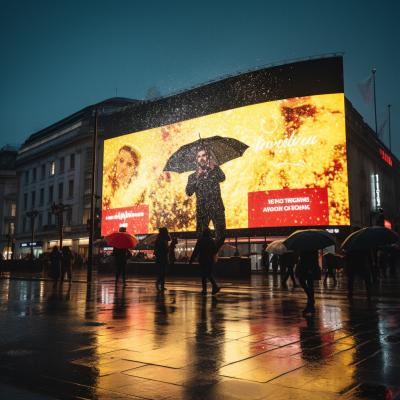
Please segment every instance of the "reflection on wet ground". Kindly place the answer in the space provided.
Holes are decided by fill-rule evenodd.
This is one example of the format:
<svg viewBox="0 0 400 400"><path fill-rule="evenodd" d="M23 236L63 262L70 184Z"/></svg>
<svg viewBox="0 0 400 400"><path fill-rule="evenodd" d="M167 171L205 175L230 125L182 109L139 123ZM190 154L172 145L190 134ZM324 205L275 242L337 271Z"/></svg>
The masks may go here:
<svg viewBox="0 0 400 400"><path fill-rule="evenodd" d="M17 393L23 399L79 398L86 399L342 399L395 399L400 393L400 281L382 281L372 301L368 304L360 290L349 305L342 281L337 289L320 287L317 291L317 313L312 319L300 316L306 300L301 289L283 289L276 278L256 276L249 282L226 282L221 293L216 297L200 295L200 282L193 280L177 280L169 282L166 294L157 294L150 278L129 280L127 286L115 286L111 277L100 277L90 286L78 281L54 289L51 282L40 280L0 279L0 398L14 398L9 393Z"/></svg>

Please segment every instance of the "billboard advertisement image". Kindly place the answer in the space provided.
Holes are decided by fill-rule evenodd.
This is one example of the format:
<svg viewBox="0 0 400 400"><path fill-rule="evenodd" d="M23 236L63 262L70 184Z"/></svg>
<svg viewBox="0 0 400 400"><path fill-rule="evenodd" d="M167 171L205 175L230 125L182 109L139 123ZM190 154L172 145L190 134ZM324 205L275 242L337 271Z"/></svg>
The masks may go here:
<svg viewBox="0 0 400 400"><path fill-rule="evenodd" d="M126 226L128 232L139 234L152 233L164 225L172 232L197 231L209 225L214 227L218 236L228 229L294 226L322 226L350 225L347 175L344 94L340 92L287 98L241 106L143 130L133 131L104 141L102 203L102 236Z"/></svg>

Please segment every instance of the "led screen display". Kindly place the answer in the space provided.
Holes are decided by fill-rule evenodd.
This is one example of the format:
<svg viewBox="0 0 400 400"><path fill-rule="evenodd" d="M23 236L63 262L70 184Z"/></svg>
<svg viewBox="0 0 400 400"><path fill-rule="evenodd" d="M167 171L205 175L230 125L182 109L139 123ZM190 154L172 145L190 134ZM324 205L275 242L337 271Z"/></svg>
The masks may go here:
<svg viewBox="0 0 400 400"><path fill-rule="evenodd" d="M350 225L347 175L344 94L340 92L288 98L243 106L118 136L104 141L102 203L102 236L126 226L128 232L139 234L156 232L162 225L174 232L199 231L207 225L221 232L227 229L296 226Z"/></svg>

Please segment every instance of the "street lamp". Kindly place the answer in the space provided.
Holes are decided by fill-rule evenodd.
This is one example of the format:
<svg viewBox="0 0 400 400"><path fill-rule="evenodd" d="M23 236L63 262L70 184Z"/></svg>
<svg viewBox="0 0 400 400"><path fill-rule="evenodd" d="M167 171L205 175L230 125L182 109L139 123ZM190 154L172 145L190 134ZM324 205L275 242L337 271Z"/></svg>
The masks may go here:
<svg viewBox="0 0 400 400"><path fill-rule="evenodd" d="M52 213L57 216L57 220L59 232L59 244L60 250L62 249L63 235L63 223L64 219L63 216L64 212L71 209L71 205L66 205L62 203L53 203L51 209Z"/></svg>
<svg viewBox="0 0 400 400"><path fill-rule="evenodd" d="M34 243L34 231L35 219L38 215L40 213L36 210L33 209L25 213L28 218L30 218L31 228L31 251L31 260L35 259L34 258L34 249L33 251Z"/></svg>

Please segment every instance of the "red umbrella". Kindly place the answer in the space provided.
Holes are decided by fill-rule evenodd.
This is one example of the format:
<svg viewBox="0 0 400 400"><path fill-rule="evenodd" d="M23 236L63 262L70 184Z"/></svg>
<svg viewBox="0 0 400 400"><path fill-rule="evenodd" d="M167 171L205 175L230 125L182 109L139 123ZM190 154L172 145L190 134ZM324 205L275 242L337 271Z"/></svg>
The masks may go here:
<svg viewBox="0 0 400 400"><path fill-rule="evenodd" d="M106 235L106 240L108 245L116 248L123 249L129 249L133 248L137 245L138 241L138 239L134 236L128 233L124 232L114 232L107 236Z"/></svg>

